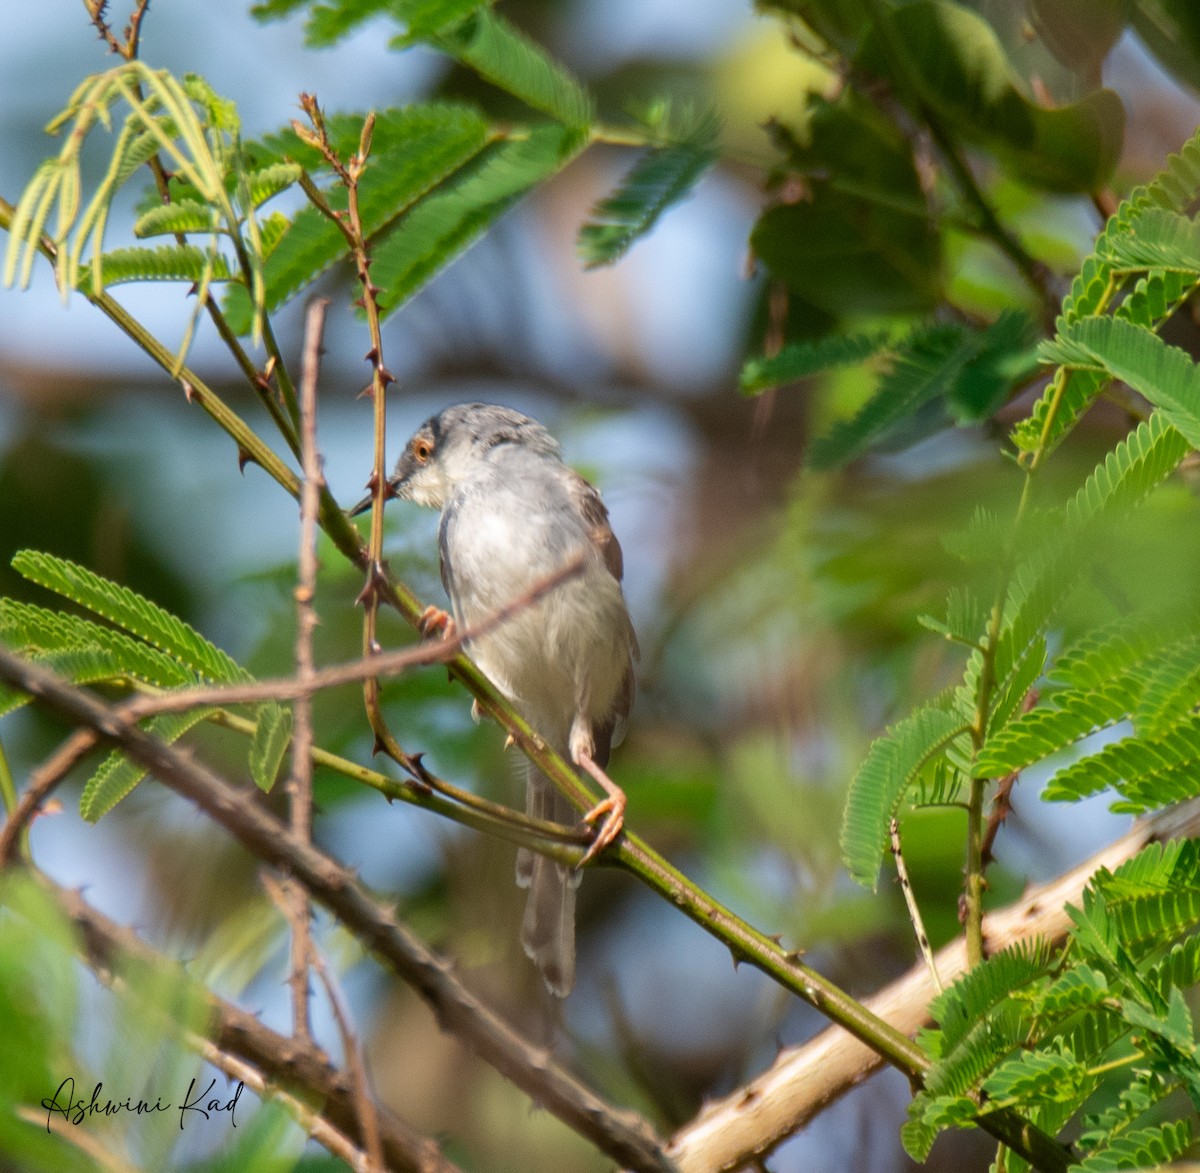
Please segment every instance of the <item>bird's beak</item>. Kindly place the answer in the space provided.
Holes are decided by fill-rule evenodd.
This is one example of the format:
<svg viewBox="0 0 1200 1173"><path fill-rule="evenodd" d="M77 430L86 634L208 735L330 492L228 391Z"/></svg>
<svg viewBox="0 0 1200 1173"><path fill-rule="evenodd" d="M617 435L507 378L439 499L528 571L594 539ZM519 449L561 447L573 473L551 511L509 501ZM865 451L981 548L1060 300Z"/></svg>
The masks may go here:
<svg viewBox="0 0 1200 1173"><path fill-rule="evenodd" d="M368 494L347 512L348 516L353 518L367 511L373 503L373 494ZM397 482L395 478L390 478L385 484L384 502L397 496Z"/></svg>

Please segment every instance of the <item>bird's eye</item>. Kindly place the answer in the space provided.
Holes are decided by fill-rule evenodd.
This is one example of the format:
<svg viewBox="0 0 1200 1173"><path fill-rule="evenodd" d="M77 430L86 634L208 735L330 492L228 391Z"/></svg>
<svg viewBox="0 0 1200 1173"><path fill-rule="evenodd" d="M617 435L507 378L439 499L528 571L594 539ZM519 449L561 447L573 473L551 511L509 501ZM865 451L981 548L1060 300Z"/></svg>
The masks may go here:
<svg viewBox="0 0 1200 1173"><path fill-rule="evenodd" d="M414 458L421 464L426 464L432 456L433 448L432 444L427 440L423 438L415 438L412 443L411 448Z"/></svg>

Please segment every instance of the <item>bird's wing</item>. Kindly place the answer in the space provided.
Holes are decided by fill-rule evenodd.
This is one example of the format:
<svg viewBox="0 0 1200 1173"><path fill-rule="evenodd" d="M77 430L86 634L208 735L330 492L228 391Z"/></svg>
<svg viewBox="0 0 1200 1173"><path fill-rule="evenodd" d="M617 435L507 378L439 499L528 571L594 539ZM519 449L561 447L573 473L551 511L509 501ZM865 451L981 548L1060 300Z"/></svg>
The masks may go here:
<svg viewBox="0 0 1200 1173"><path fill-rule="evenodd" d="M608 570L619 583L623 577L623 553L619 542L612 530L607 509L597 489L576 472L570 471L569 491L587 526L589 538L599 551ZM640 655L638 643L631 621L626 613L625 624L629 655L628 667L609 718L594 730L596 745L595 759L602 767L606 765L610 749L622 741L633 702L635 689L634 662Z"/></svg>

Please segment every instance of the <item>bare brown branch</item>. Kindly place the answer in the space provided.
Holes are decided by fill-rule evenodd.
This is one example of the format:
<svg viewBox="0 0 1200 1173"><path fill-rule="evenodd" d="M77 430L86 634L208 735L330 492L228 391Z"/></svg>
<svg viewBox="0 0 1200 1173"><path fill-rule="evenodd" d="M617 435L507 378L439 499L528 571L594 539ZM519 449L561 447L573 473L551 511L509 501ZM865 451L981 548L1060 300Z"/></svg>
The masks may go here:
<svg viewBox="0 0 1200 1173"><path fill-rule="evenodd" d="M542 1106L623 1166L648 1173L669 1173L673 1168L652 1128L634 1112L614 1109L472 995L452 973L448 963L434 955L334 859L295 838L282 823L261 808L252 793L234 787L203 764L145 732L114 709L43 668L0 648L0 679L19 688L68 721L94 729L167 786L199 807L257 858L295 878L361 942L430 1005L441 1024Z"/></svg>
<svg viewBox="0 0 1200 1173"><path fill-rule="evenodd" d="M204 1041L185 1035L184 1042L201 1047L204 1057L223 1069L234 1061L249 1070L236 1076L254 1088L249 1072L257 1072L265 1095L279 1094L321 1105L319 1111L308 1110L312 1122L311 1135L337 1152L337 1137L345 1137L357 1150L364 1148L353 1084L347 1073L333 1066L326 1055L309 1040L290 1039L266 1027L255 1016L207 991L203 992L211 1026ZM39 871L29 872L79 930L87 964L102 981L125 993L116 975L137 966L187 984L192 980L178 963L156 952L131 930L117 924L92 907L79 892L60 887ZM380 1110L377 1120L387 1168L415 1173L458 1173L457 1167L441 1155L436 1144L413 1130L392 1113ZM298 1118L308 1127L302 1114Z"/></svg>

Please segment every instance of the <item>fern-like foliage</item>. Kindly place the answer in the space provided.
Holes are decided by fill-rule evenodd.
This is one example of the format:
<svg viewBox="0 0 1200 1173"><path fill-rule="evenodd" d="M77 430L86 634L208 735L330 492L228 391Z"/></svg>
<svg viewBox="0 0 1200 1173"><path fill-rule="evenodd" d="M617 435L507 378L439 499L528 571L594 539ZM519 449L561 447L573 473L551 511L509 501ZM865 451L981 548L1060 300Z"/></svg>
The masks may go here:
<svg viewBox="0 0 1200 1173"><path fill-rule="evenodd" d="M875 888L882 856L887 844L891 820L920 774L962 731L962 723L956 715L939 708L924 708L899 723L873 743L850 788L841 835L843 859L852 877L865 886Z"/></svg>
<svg viewBox="0 0 1200 1173"><path fill-rule="evenodd" d="M756 394L838 367L858 365L884 350L889 342L889 334L881 332L831 335L809 341L791 343L774 355L750 359L744 364L740 378L741 389L748 394Z"/></svg>
<svg viewBox="0 0 1200 1173"><path fill-rule="evenodd" d="M1007 312L985 330L970 330L958 325L939 324L919 327L886 349L888 363L872 395L854 417L834 425L827 435L814 440L809 452L809 464L818 469L837 467L861 454L866 448L915 418L927 405L940 400L953 417L966 424L988 416L1001 402L1013 380L1014 370L1031 361L1029 320L1022 314Z"/></svg>
<svg viewBox="0 0 1200 1173"><path fill-rule="evenodd" d="M108 286L132 282L165 281L196 283L229 281L235 277L235 268L224 255L189 245L166 245L153 248L132 247L113 250L100 255L88 267L79 272L76 285L85 295L97 292Z"/></svg>
<svg viewBox="0 0 1200 1173"><path fill-rule="evenodd" d="M15 555L12 566L24 577L105 619L105 623L15 600L0 598L0 639L30 659L45 665L78 684L106 682L127 685L133 682L165 690L209 684L252 683L250 674L186 623L130 589L103 578L81 566L48 554L26 550ZM255 706L256 725L249 758L252 776L263 790L272 787L290 740L291 713L272 701ZM128 794L145 775L145 771L116 750L105 759L84 786L80 810L87 820L97 819ZM183 713L152 716L145 728L167 741L176 740L213 712L201 706ZM0 697L0 716L25 701L23 695L7 690Z"/></svg>
<svg viewBox="0 0 1200 1173"><path fill-rule="evenodd" d="M536 184L563 168L587 143L583 134L553 124L532 129L527 136L496 144L478 163L419 202L375 247L372 277L381 286L380 303L388 313L394 312L436 274L465 251L494 222Z"/></svg>
<svg viewBox="0 0 1200 1173"><path fill-rule="evenodd" d="M616 190L596 205L589 220L581 227L578 238L578 251L588 269L612 264L625 254L636 240L650 231L665 210L686 197L717 157L718 121L711 115L697 119L670 143L650 150L637 162Z"/></svg>
<svg viewBox="0 0 1200 1173"><path fill-rule="evenodd" d="M447 103L425 103L377 114L368 164L359 182L359 212L367 235L380 234L421 199L478 155L485 147L492 132L480 114L469 106ZM279 306L348 254L347 242L335 224L313 206L299 211L272 245L264 265L264 303L268 311ZM264 160L293 157L311 170L324 165L319 155L289 131L266 140L256 148ZM346 116L329 119L328 127L333 147L345 157L357 149L363 118ZM245 333L252 324L252 308L245 288L230 287L224 306L233 329ZM334 209L345 209L345 190L335 184L325 195Z"/></svg>
<svg viewBox="0 0 1200 1173"><path fill-rule="evenodd" d="M1145 328L1117 318L1093 317L1060 326L1057 338L1041 348L1044 359L1066 366L1098 369L1124 382L1150 400L1187 439L1193 447L1200 446L1200 369L1183 350L1167 344L1158 336ZM1195 262L1200 274L1200 259Z"/></svg>
<svg viewBox="0 0 1200 1173"><path fill-rule="evenodd" d="M1200 845L1191 840L1151 846L1113 872L1101 869L1089 884L1080 907L1074 909L1070 948L1060 955L1041 943L999 953L969 972L932 1002L931 1013L938 1025L919 1038L932 1062L923 1090L914 1098L902 1137L911 1155L922 1160L942 1128L967 1126L972 1118L968 1109L1012 1108L1054 1134L1083 1111L1084 1125L1076 1144L1085 1169L1133 1168L1175 1158L1191 1140L1186 1120L1164 1124L1148 1119L1163 1100L1182 1089L1194 1097L1198 1089L1193 1024L1185 996L1200 971L1200 946L1194 933L1200 919ZM1101 1076L1115 1053L1125 1060L1116 1066L1128 1079L1116 1102L1095 1107Z"/></svg>
<svg viewBox="0 0 1200 1173"><path fill-rule="evenodd" d="M587 126L592 118L592 102L585 89L540 47L491 9L480 8L452 29L433 39L432 43L474 70L482 77L536 109L549 114L566 127L579 129Z"/></svg>
<svg viewBox="0 0 1200 1173"><path fill-rule="evenodd" d="M1108 222L1078 274L1064 303L1058 325L1059 337L1082 321L1110 313L1145 330L1157 329L1194 287L1200 275L1200 253L1191 251L1196 239L1172 217L1190 213L1200 187L1200 132L1168 160L1168 165L1152 183L1131 192ZM1013 430L1014 442L1026 453L1049 452L1060 443L1094 401L1108 378L1097 363L1084 362L1081 367L1062 369L1026 419ZM1162 267L1164 259L1175 267Z"/></svg>

